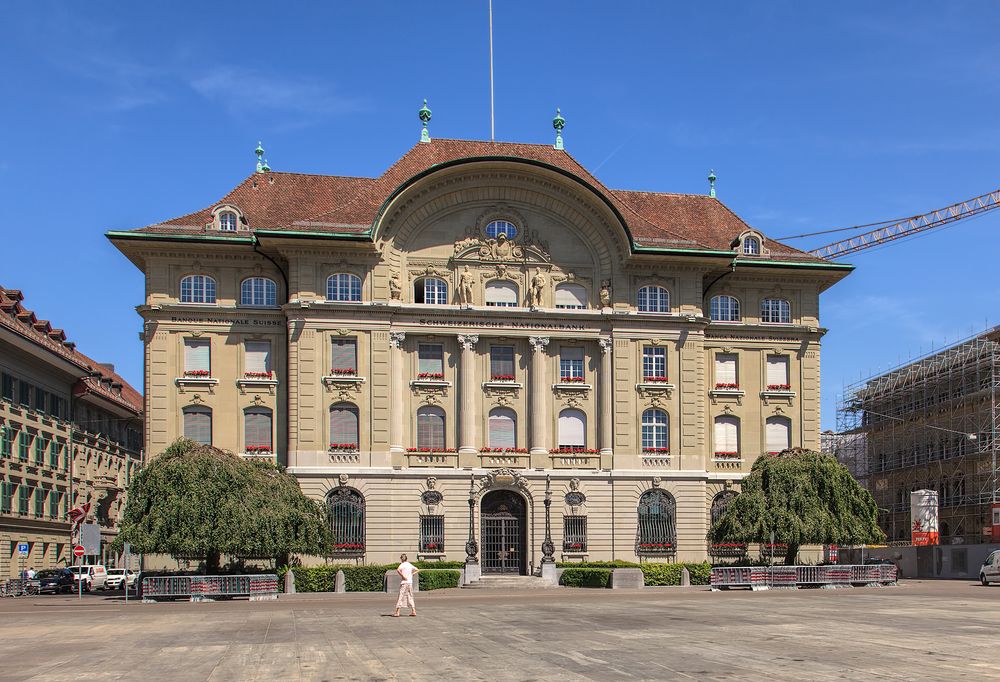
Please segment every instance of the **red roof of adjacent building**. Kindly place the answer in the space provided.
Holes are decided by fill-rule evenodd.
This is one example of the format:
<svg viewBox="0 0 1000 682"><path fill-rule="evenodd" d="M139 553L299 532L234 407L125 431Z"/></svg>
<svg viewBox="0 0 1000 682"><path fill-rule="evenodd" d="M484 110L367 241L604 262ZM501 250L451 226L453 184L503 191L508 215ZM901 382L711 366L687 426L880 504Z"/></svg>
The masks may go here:
<svg viewBox="0 0 1000 682"><path fill-rule="evenodd" d="M276 230L324 232L336 235L368 233L387 199L400 187L419 174L446 163L483 158L525 160L557 168L590 185L612 205L625 222L635 244L640 247L727 251L733 250L733 242L750 227L718 199L702 195L673 194L608 189L568 153L548 145L444 139L436 139L429 143L418 143L377 178L313 175L278 172L254 173L211 207L133 231L143 233L188 234L206 232L212 221L212 210L222 204L230 204L240 209L250 230ZM772 257L802 261L827 262L774 240L766 240ZM213 236L240 238L246 233L213 231Z"/></svg>
<svg viewBox="0 0 1000 682"><path fill-rule="evenodd" d="M63 330L53 328L48 321L38 319L34 312L22 306L23 293L16 289L8 289L0 286L0 325L27 340L51 352L79 368L82 376L80 387L115 403L138 414L143 412L143 396L119 375L107 366L93 360L76 349L75 343L67 341Z"/></svg>

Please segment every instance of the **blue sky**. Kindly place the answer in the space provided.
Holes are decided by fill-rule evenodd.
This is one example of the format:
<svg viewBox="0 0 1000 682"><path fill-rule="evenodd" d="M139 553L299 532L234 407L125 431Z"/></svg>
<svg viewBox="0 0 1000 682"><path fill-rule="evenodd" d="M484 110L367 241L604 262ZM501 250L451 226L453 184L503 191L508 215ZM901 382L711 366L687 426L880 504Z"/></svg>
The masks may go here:
<svg viewBox="0 0 1000 682"><path fill-rule="evenodd" d="M376 176L419 138L418 107L425 96L434 112L431 135L475 139L489 138L487 0L456 0L448 2L282 3L221 2L115 3L8 3L0 27L0 217L6 254L0 284L25 290L27 305L62 328L93 358L114 362L130 383L142 387L140 321L133 308L142 301L143 276L102 237L104 231L141 226L211 204L251 171L259 138L274 170ZM717 170L719 197L752 225L776 237L915 214L996 189L1000 137L998 80L1000 3L608 2L546 3L494 0L497 139L549 143L554 108L563 108L567 149L609 187L704 193L708 168ZM824 428L833 428L836 397L844 383L995 323L997 212L907 243L851 257L858 270L822 297L822 323L831 329L823 349Z"/></svg>

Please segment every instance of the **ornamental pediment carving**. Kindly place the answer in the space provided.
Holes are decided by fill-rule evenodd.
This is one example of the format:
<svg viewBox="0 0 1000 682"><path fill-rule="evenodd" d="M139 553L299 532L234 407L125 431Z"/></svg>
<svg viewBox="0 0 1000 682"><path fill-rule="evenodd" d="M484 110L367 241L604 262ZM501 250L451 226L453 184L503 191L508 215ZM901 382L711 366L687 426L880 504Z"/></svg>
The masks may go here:
<svg viewBox="0 0 1000 682"><path fill-rule="evenodd" d="M477 234L475 230L470 230L463 239L458 240L454 246L454 259L458 261L478 261L488 263L550 263L551 259L548 252L548 244L537 239L533 232L528 232L513 239L509 239L502 233L496 238L486 238Z"/></svg>

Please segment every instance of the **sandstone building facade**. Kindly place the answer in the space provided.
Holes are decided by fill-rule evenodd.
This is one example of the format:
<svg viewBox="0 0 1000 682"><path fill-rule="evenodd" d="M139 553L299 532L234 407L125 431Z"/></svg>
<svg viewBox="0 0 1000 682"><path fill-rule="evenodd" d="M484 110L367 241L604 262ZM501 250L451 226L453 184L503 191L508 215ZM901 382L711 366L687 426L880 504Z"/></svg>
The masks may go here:
<svg viewBox="0 0 1000 682"><path fill-rule="evenodd" d="M105 546L114 538L128 483L142 463L142 397L107 364L98 363L79 352L62 331L24 307L22 291L0 287L0 580L16 577L23 568L50 568L72 563L71 524L66 512L89 502L92 509L86 520L98 522ZM22 542L28 545L28 554L22 557L17 548ZM96 561L105 557L88 557Z"/></svg>
<svg viewBox="0 0 1000 682"><path fill-rule="evenodd" d="M146 274L146 297L138 309L144 321L147 414L146 449L154 455L182 435L252 457L272 457L296 476L305 492L327 503L336 539L331 555L379 563L400 555L464 560L469 549L488 571L527 573L540 564L547 512L556 559L697 560L707 556L706 528L759 454L792 446L819 446L819 293L850 271L773 241L748 226L714 197L610 190L557 146L424 139L378 178L302 175L260 169L207 209L136 230L109 233L110 240Z"/></svg>

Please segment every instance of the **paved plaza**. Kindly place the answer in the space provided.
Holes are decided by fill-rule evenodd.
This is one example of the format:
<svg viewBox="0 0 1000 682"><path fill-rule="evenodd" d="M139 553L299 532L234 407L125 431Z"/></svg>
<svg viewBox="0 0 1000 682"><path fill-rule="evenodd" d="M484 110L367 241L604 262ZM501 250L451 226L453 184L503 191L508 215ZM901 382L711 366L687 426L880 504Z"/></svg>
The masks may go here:
<svg viewBox="0 0 1000 682"><path fill-rule="evenodd" d="M339 680L348 679L455 680L810 679L1000 679L1000 587L983 588L968 582L908 581L895 588L713 593L704 588L664 588L627 591L567 589L521 591L447 590L417 595L419 617L390 618L393 598L382 594L298 595L270 602L122 604L119 597L41 597L0 601L1 680Z"/></svg>

